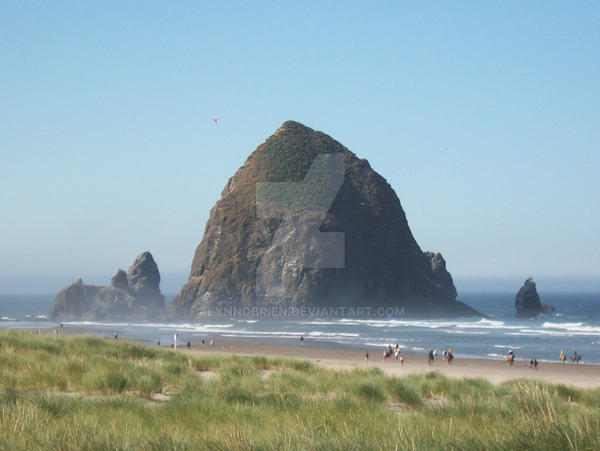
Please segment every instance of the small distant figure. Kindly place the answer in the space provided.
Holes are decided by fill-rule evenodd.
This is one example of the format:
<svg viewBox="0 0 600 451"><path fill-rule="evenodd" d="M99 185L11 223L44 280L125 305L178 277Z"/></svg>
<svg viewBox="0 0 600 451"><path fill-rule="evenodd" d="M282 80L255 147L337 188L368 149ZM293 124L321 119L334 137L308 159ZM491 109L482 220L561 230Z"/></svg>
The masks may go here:
<svg viewBox="0 0 600 451"><path fill-rule="evenodd" d="M403 366L404 362L404 356L401 354L399 359L400 361L401 366Z"/></svg>
<svg viewBox="0 0 600 451"><path fill-rule="evenodd" d="M60 326L61 329L65 328L64 327L63 323L61 323Z"/></svg>
<svg viewBox="0 0 600 451"><path fill-rule="evenodd" d="M191 343L189 339L187 342L187 348L190 349L191 345Z"/></svg>
<svg viewBox="0 0 600 451"><path fill-rule="evenodd" d="M445 348L442 352L442 355L445 360L448 356L448 352Z"/></svg>
<svg viewBox="0 0 600 451"><path fill-rule="evenodd" d="M567 357L565 351L561 349L559 356L559 360L561 364L565 364Z"/></svg>
<svg viewBox="0 0 600 451"><path fill-rule="evenodd" d="M205 345L205 341L206 340L202 339L201 342L202 347L206 346Z"/></svg>
<svg viewBox="0 0 600 451"><path fill-rule="evenodd" d="M401 351L399 346L400 345L396 344L394 352L395 359L398 360L399 360L400 355Z"/></svg>
<svg viewBox="0 0 600 451"><path fill-rule="evenodd" d="M388 347L385 352L384 350L383 357L384 362L393 355L393 351L391 345L388 345Z"/></svg>
<svg viewBox="0 0 600 451"><path fill-rule="evenodd" d="M506 357L506 362L511 366L513 366L515 357L511 350Z"/></svg>
<svg viewBox="0 0 600 451"><path fill-rule="evenodd" d="M530 358L529 369L533 369L534 365L534 361L535 360L531 359Z"/></svg>
<svg viewBox="0 0 600 451"><path fill-rule="evenodd" d="M304 337L302 336L300 336L300 340L299 338L301 344L303 344L304 340Z"/></svg>
<svg viewBox="0 0 600 451"><path fill-rule="evenodd" d="M434 349L433 352L433 356L434 360L437 359L438 352L437 349Z"/></svg>
<svg viewBox="0 0 600 451"><path fill-rule="evenodd" d="M213 348L215 344L214 340L211 339L210 342L210 347Z"/></svg>
<svg viewBox="0 0 600 451"><path fill-rule="evenodd" d="M369 359L369 353L367 352L365 352L364 358L367 363L368 363Z"/></svg>
<svg viewBox="0 0 600 451"><path fill-rule="evenodd" d="M449 349L447 352L447 357L448 365L450 365L451 367L454 358L452 349Z"/></svg>
<svg viewBox="0 0 600 451"><path fill-rule="evenodd" d="M580 354L578 354L575 350L574 353L572 357L571 358L571 364L577 363L578 364L579 364L582 358Z"/></svg>
<svg viewBox="0 0 600 451"><path fill-rule="evenodd" d="M537 372L538 367L538 363L537 359L534 359L534 368Z"/></svg>
<svg viewBox="0 0 600 451"><path fill-rule="evenodd" d="M178 335L176 332L173 337L173 347L175 351L177 348L177 339Z"/></svg>
<svg viewBox="0 0 600 451"><path fill-rule="evenodd" d="M116 341L118 338L118 333L119 332L115 331L114 338Z"/></svg>
<svg viewBox="0 0 600 451"><path fill-rule="evenodd" d="M160 348L161 344L160 337L157 341L157 346L159 346Z"/></svg>
<svg viewBox="0 0 600 451"><path fill-rule="evenodd" d="M434 360L434 356L433 349L430 348L428 351L428 364L431 366Z"/></svg>

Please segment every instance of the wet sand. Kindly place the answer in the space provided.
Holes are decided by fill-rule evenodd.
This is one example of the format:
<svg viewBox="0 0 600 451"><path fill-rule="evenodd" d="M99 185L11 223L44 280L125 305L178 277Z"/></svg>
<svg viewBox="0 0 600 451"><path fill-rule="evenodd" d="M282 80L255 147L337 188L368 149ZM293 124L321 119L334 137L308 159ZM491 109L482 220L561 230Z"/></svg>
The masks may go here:
<svg viewBox="0 0 600 451"><path fill-rule="evenodd" d="M367 363L364 358L365 349L330 348L320 346L312 346L308 343L296 346L258 344L246 341L221 339L212 349L208 346L192 346L189 350L182 345L177 351L187 352L197 355L209 353L218 353L250 356L257 355L296 358L308 360L322 367L335 369L378 368L387 374L400 377L409 374L416 374L437 371L449 377L460 378L468 377L485 378L495 384L514 379L533 379L558 384L570 385L582 388L593 388L600 387L600 365L577 365L541 362L537 370L528 368L530 362L517 360L513 366L499 360L475 359L465 359L455 358L452 365L448 365L447 361L440 358L430 366L425 355L404 354L405 360L403 365L393 358L384 362L382 356L383 351L368 351L370 358Z"/></svg>

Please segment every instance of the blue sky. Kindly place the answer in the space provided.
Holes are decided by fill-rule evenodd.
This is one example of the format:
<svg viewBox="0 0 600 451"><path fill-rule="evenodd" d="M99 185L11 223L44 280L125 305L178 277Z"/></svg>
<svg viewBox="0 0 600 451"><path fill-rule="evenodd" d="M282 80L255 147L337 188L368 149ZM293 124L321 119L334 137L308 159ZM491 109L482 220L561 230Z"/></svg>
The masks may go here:
<svg viewBox="0 0 600 451"><path fill-rule="evenodd" d="M0 2L0 292L53 290L80 276L93 283L106 283L119 266L126 268L143 249L152 251L173 292L186 277L210 211L227 180L251 152L285 120L293 119L329 134L369 162L397 191L416 239L424 250L442 251L456 280L497 279L523 280L530 275L549 280L585 279L600 286L600 181L600 3L593 2L463 2L457 4L429 2L427 7L395 2L249 2L9 2Z"/></svg>

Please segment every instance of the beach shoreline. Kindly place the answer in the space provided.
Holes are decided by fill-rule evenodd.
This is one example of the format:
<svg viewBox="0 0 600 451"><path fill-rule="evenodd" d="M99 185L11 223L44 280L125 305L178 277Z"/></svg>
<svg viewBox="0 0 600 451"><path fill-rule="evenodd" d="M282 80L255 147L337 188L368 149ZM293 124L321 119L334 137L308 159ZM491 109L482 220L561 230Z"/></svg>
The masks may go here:
<svg viewBox="0 0 600 451"><path fill-rule="evenodd" d="M600 388L600 364L581 364L541 362L537 370L529 369L529 360L520 359L518 355L514 365L510 367L504 360L468 358L455 358L452 365L440 356L429 366L425 353L419 355L412 352L404 352L404 365L394 358L383 360L383 347L378 350L371 348L332 345L324 341L306 340L301 344L267 344L262 342L219 337L214 337L215 345L211 347L209 337L202 346L196 341L187 349L185 337L181 337L176 351L199 356L209 354L295 358L309 361L316 365L324 368L342 370L377 368L387 375L398 377L435 371L451 378L483 378L495 384L517 379L537 380L543 382L568 385L580 388ZM64 327L65 328L15 329L24 332L47 334L84 335L103 336L87 329ZM135 338L127 337L150 347L157 346ZM161 348L172 348L172 344L163 344ZM369 352L369 361L365 360L365 352Z"/></svg>
<svg viewBox="0 0 600 451"><path fill-rule="evenodd" d="M404 365L394 358L383 360L383 347L380 352L369 351L369 361L364 360L366 349L327 347L322 345L312 346L310 342L295 346L276 344L272 345L241 340L221 339L211 348L208 340L205 346L192 345L189 349L182 342L178 347L178 351L186 352L194 355L217 354L295 358L307 360L320 367L343 370L377 368L388 375L399 377L411 374L420 374L435 371L452 378L484 378L496 385L513 379L530 379L549 383L570 385L581 388L600 388L600 365L586 365L551 363L541 363L537 370L529 368L529 361L517 359L514 365L510 367L505 361L488 359L467 359L455 358L451 366L439 356L430 366L426 357L404 352Z"/></svg>

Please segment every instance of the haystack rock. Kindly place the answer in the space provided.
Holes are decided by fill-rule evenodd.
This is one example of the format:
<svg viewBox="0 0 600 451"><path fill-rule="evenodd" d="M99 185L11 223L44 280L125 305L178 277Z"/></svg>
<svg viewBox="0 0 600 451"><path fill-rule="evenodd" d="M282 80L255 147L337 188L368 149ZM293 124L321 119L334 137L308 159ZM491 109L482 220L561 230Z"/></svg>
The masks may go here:
<svg viewBox="0 0 600 451"><path fill-rule="evenodd" d="M84 284L81 279L66 287L56 296L52 317L58 319L147 319L161 316L165 311L164 300L159 288L160 276L157 266L150 252L144 252L137 257L134 263L129 269L127 273L120 269L112 279L110 286L96 286Z"/></svg>
<svg viewBox="0 0 600 451"><path fill-rule="evenodd" d="M326 307L331 311L330 307L368 307L375 316L381 307L392 307L408 316L472 316L480 314L456 299L456 290L443 258L439 253L423 253L412 235L398 197L384 178L372 169L366 160L358 158L341 144L322 132L315 131L297 122L288 121L253 152L226 185L219 200L211 211L202 240L196 250L188 282L168 307L172 315L180 317L198 316L259 307Z"/></svg>
<svg viewBox="0 0 600 451"><path fill-rule="evenodd" d="M523 317L527 318L536 317L539 313L550 312L555 310L553 306L542 303L538 294L535 283L532 277L529 277L525 282L518 292L515 299L516 315L518 317Z"/></svg>

